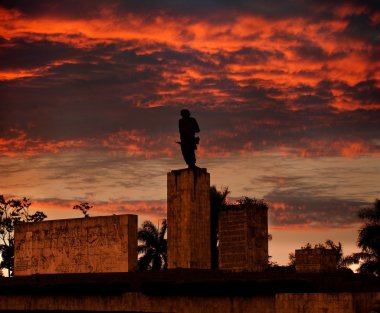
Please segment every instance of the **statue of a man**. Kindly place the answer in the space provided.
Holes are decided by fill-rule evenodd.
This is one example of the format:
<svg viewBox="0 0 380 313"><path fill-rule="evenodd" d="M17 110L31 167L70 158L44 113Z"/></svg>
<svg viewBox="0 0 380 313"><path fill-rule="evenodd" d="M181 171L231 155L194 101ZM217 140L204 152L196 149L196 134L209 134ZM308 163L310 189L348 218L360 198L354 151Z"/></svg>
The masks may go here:
<svg viewBox="0 0 380 313"><path fill-rule="evenodd" d="M195 137L196 133L200 132L198 124L195 118L191 117L190 111L186 109L182 109L180 113L182 117L179 121L180 142L182 154L185 161L189 168L194 168L196 162L195 151L199 142L199 137Z"/></svg>

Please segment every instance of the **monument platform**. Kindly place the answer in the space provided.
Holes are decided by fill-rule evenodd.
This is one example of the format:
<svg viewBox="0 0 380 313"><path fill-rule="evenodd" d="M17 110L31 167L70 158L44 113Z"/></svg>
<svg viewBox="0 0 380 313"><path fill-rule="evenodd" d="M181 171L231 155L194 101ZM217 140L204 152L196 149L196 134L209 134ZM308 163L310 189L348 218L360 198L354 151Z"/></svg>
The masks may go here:
<svg viewBox="0 0 380 313"><path fill-rule="evenodd" d="M210 175L206 169L197 167L171 171L167 175L167 209L168 231L168 268L188 268L207 269L211 268L211 251L210 228Z"/></svg>

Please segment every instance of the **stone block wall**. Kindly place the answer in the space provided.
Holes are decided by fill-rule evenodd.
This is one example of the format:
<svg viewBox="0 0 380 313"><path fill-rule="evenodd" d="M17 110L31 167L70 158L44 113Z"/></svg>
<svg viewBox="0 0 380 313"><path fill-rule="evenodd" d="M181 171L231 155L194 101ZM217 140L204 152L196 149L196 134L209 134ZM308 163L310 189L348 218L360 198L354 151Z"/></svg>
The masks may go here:
<svg viewBox="0 0 380 313"><path fill-rule="evenodd" d="M190 169L177 170L169 172L167 176L167 207L168 233L168 268L188 268L209 269L211 265L210 221L210 175L206 169L196 168Z"/></svg>
<svg viewBox="0 0 380 313"><path fill-rule="evenodd" d="M320 248L316 248L312 249L299 249L295 250L296 266L296 271L302 273L316 273L331 272L335 272L337 268L336 255L335 251L330 249Z"/></svg>
<svg viewBox="0 0 380 313"><path fill-rule="evenodd" d="M135 269L137 265L137 215L114 215L108 216L47 221L35 223L26 223L15 225L15 276L38 274L109 272L127 272Z"/></svg>
<svg viewBox="0 0 380 313"><path fill-rule="evenodd" d="M219 268L234 271L254 271L258 272L266 269L268 265L268 216L267 209L259 207L245 205L244 207L236 206L231 206L225 210L220 212L219 219Z"/></svg>

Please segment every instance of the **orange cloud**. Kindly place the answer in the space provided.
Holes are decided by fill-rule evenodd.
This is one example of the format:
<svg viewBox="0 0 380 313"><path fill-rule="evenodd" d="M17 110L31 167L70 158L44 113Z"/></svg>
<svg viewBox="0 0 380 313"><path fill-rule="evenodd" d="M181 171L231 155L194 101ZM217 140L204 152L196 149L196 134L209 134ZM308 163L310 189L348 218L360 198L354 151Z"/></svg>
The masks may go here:
<svg viewBox="0 0 380 313"><path fill-rule="evenodd" d="M173 151L169 148L170 146L166 143L169 141L175 142L177 138L173 136L167 136L157 137L162 139L165 143L160 142L157 138L153 138L153 135L148 135L142 131L133 130L129 131L125 130L122 130L117 132L109 134L102 142L102 147L107 148L112 154L119 153L123 153L129 156L141 156L147 158L167 156L173 156Z"/></svg>
<svg viewBox="0 0 380 313"><path fill-rule="evenodd" d="M172 157L181 152L177 143L178 139L177 134L154 136L143 131L133 130L122 130L107 134L101 138L54 140L32 139L25 131L11 129L13 136L8 138L0 138L0 155L11 157L16 155L31 156L47 153L59 153L65 151L85 150L102 151L112 155L122 154L131 157L141 157L150 159L157 157ZM221 141L228 142L237 140L246 133L252 131L251 126L238 124L235 128L228 131L216 130L203 140L197 151L197 155L203 158L228 157L234 155L239 155L245 157L262 154L267 154L306 158L340 156L348 158L354 158L364 155L371 155L376 156L380 155L380 147L374 142L362 140L364 139L351 140L339 139L335 140L303 138L296 142L288 143L273 142L265 140L250 140L236 144L235 148L229 145L220 145ZM277 121L270 120L261 120L255 127L279 125ZM294 131L303 131L298 129L294 125ZM214 138L218 138L218 142L214 142Z"/></svg>
<svg viewBox="0 0 380 313"><path fill-rule="evenodd" d="M310 23L306 18L300 18L269 20L253 15L235 15L233 20L229 19L223 22L216 24L206 20L193 20L183 16L179 17L166 14L158 13L147 21L146 17L135 13L130 13L120 18L113 8L104 7L100 12L101 18L83 19L69 19L45 16L34 18L23 16L16 11L1 9L2 20L6 21L0 29L5 38L13 38L27 34L31 38L40 34L55 41L66 43L76 47L85 49L100 43L123 41L134 41L142 43L157 42L166 44L181 50L185 46L206 53L213 53L223 51L229 53L244 47L249 47L272 51L281 51L286 58L282 60L271 59L267 64L229 64L226 68L226 74L233 78L244 77L268 79L281 83L294 84L304 81L316 82L318 78L299 76L299 72L321 72L325 79L343 79L352 84L357 83L368 75L368 70L380 61L370 61L362 52L366 47L364 43L350 40L339 40L331 34L343 31L347 26L347 22L343 20L326 21ZM300 44L300 40L312 42L325 51L327 56L342 52L340 60L311 60L297 56L292 49ZM341 7L340 16L345 17L359 8L347 5ZM206 74L202 74L189 68L187 75L194 80L204 78ZM274 37L280 30L286 30L288 38ZM21 77L16 73L8 73L3 77ZM184 80L177 77L178 81Z"/></svg>
<svg viewBox="0 0 380 313"><path fill-rule="evenodd" d="M85 148L85 143L82 139L60 140L49 140L45 141L41 139L32 139L28 137L27 133L21 130L11 129L10 131L15 135L10 138L0 138L0 155L7 156L13 156L20 155L31 156L43 153L57 153L64 150L72 149Z"/></svg>

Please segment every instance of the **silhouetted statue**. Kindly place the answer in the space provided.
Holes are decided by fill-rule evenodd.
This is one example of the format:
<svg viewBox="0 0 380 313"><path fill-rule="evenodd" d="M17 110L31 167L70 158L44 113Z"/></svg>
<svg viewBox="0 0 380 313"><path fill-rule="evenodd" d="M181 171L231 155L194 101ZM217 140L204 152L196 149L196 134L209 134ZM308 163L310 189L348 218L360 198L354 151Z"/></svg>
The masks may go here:
<svg viewBox="0 0 380 313"><path fill-rule="evenodd" d="M200 132L198 124L195 118L190 117L190 111L186 109L182 109L180 113L182 117L179 121L180 142L182 154L185 161L189 168L194 168L196 162L195 151L197 148L197 144L199 144L199 137L195 137L196 133Z"/></svg>

